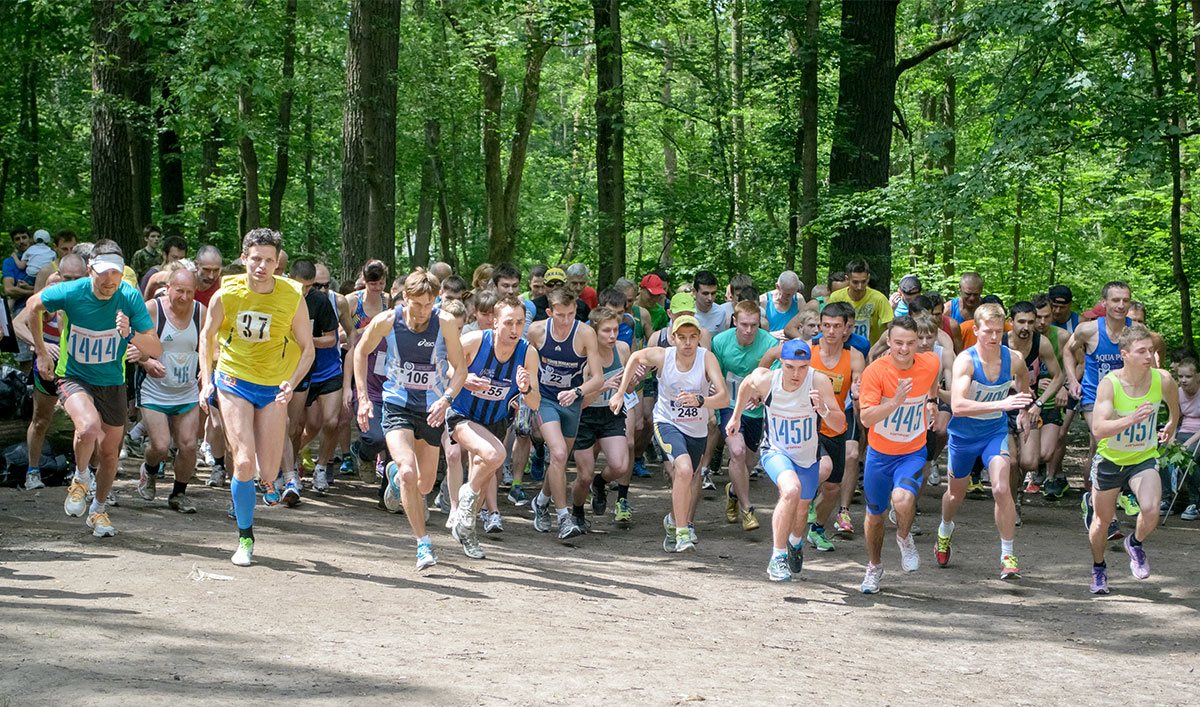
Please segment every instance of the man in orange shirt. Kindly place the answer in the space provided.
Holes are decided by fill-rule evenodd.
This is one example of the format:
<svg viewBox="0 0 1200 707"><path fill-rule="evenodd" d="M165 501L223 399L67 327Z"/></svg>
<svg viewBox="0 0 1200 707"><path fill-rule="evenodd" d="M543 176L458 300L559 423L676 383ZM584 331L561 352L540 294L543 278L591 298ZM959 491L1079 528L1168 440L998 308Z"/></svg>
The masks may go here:
<svg viewBox="0 0 1200 707"><path fill-rule="evenodd" d="M902 555L902 568L909 573L919 568L919 556L910 531L916 507L916 495L922 484L925 461L925 439L927 429L936 412L936 399L941 362L934 352L917 353L918 336L916 324L910 316L894 318L888 325L889 354L869 364L862 375L859 398L861 423L868 429L868 446L863 479L868 514L864 523L869 561L861 588L864 593L877 593L884 574L882 562L883 514L887 511L889 498L896 512L898 544Z"/></svg>

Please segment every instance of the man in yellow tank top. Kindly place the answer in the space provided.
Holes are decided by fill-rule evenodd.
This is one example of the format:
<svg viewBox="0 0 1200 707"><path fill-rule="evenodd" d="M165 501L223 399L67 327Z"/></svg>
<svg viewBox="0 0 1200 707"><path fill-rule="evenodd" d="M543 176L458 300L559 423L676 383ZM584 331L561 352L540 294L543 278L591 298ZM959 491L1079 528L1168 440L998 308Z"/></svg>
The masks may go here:
<svg viewBox="0 0 1200 707"><path fill-rule="evenodd" d="M281 252L281 234L269 229L254 229L244 236L242 252L247 274L225 277L219 291L212 298L200 340L201 404L206 408L215 388L234 465L231 493L239 532L239 546L231 561L240 566L251 565L253 545L254 476L259 474L265 489L264 501L272 506L279 501L273 483L278 474L287 426L287 407L295 389L311 365L314 354L310 320L298 283L274 275ZM212 365L217 344L221 353L214 380Z"/></svg>
<svg viewBox="0 0 1200 707"><path fill-rule="evenodd" d="M1180 418L1177 385L1167 372L1155 367L1154 340L1144 325L1135 323L1124 328L1117 342L1123 366L1100 379L1091 419L1091 430L1098 443L1091 470L1092 491L1085 495L1084 505L1090 512L1085 520L1088 527L1093 562L1091 593L1108 594L1104 551L1108 536L1107 529L1115 514L1117 498L1126 483L1136 496L1141 509L1134 532L1126 537L1124 543L1133 576L1142 580L1149 576L1149 566L1142 543L1158 524L1161 484L1157 469L1159 446L1173 440ZM1169 418L1161 430L1157 429L1158 410L1165 402Z"/></svg>

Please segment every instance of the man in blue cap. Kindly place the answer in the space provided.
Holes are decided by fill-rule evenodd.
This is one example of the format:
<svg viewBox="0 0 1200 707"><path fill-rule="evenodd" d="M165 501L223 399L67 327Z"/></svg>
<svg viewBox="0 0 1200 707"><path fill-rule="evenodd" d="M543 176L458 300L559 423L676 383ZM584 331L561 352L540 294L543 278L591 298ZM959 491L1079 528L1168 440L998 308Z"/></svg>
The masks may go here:
<svg viewBox="0 0 1200 707"><path fill-rule="evenodd" d="M808 344L801 340L789 340L782 345L780 369L759 368L744 379L738 389L736 404L725 431L730 436L738 435L741 425L741 414L752 400L762 400L766 422L762 463L764 470L779 489L779 501L772 515L773 545L767 576L773 581L788 580L802 569L802 549L804 534L807 530L808 508L820 485L818 434L820 418L836 431L844 430L846 422L844 412L836 399L830 379L824 374L813 372L810 365L812 353Z"/></svg>

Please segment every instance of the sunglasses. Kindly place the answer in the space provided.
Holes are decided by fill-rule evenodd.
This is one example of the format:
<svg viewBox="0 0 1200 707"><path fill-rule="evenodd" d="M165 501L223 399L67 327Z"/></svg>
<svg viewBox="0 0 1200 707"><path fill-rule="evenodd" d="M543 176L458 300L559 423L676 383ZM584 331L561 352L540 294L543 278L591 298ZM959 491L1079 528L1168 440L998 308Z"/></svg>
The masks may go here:
<svg viewBox="0 0 1200 707"><path fill-rule="evenodd" d="M317 289L328 289L330 285L330 281L326 281L324 282L314 282L312 286Z"/></svg>

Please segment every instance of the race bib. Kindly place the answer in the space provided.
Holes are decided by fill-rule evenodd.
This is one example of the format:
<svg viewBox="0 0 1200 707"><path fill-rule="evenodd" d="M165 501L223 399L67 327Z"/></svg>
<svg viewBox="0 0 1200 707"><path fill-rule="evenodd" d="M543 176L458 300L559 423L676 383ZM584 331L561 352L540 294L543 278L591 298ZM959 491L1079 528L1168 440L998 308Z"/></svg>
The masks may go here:
<svg viewBox="0 0 1200 707"><path fill-rule="evenodd" d="M473 395L478 398L490 401L503 401L506 397L510 387L506 385L498 385L493 382L488 389L481 391L472 391Z"/></svg>
<svg viewBox="0 0 1200 707"><path fill-rule="evenodd" d="M925 434L927 427L924 412L926 395L908 399L896 410L882 421L875 424L872 429L883 438L893 441L903 443L910 442Z"/></svg>
<svg viewBox="0 0 1200 707"><path fill-rule="evenodd" d="M1107 446L1110 450L1121 452L1145 452L1157 446L1156 421L1158 415L1151 415L1150 417L1123 430L1114 437L1109 438Z"/></svg>
<svg viewBox="0 0 1200 707"><path fill-rule="evenodd" d="M558 388L567 388L570 376L556 367L551 365L544 364L540 367L539 382L547 387Z"/></svg>
<svg viewBox="0 0 1200 707"><path fill-rule="evenodd" d="M166 372L165 383L167 387L176 388L187 388L195 385L197 380L198 354L193 352L174 352L165 354L162 360Z"/></svg>
<svg viewBox="0 0 1200 707"><path fill-rule="evenodd" d="M799 451L812 448L815 439L814 435L816 430L815 415L809 415L793 417L784 417L773 414L771 428L771 447L784 451Z"/></svg>
<svg viewBox="0 0 1200 707"><path fill-rule="evenodd" d="M624 407L625 411L629 411L639 403L639 399L635 393L626 393L624 396Z"/></svg>
<svg viewBox="0 0 1200 707"><path fill-rule="evenodd" d="M437 386L437 372L431 364L418 364L410 361L404 363L399 376L399 381L403 387L415 390L432 390Z"/></svg>
<svg viewBox="0 0 1200 707"><path fill-rule="evenodd" d="M71 359L78 363L89 365L111 363L117 361L119 356L121 338L116 328L99 331L89 329L71 324L68 346Z"/></svg>
<svg viewBox="0 0 1200 707"><path fill-rule="evenodd" d="M272 314L252 311L239 311L235 319L237 332L240 339L250 342L262 342L270 339Z"/></svg>
<svg viewBox="0 0 1200 707"><path fill-rule="evenodd" d="M738 388L745 378L745 376L740 376L728 371L726 377L726 382L731 402L731 406L735 400L736 402Z"/></svg>
<svg viewBox="0 0 1200 707"><path fill-rule="evenodd" d="M830 372L831 371L820 371L823 373L830 379L833 389L834 395L839 395L842 391L842 386L844 385L845 377L843 374Z"/></svg>
<svg viewBox="0 0 1200 707"><path fill-rule="evenodd" d="M685 422L700 419L702 408L698 407L692 407L680 405L677 401L672 400L668 402L672 419Z"/></svg>
<svg viewBox="0 0 1200 707"><path fill-rule="evenodd" d="M377 352L372 354L374 362L371 369L372 373L377 376L384 378L387 376L386 363L387 365L386 355L379 352Z"/></svg>
<svg viewBox="0 0 1200 707"><path fill-rule="evenodd" d="M870 329L870 323L869 319L856 319L853 328L853 333L869 339Z"/></svg>

